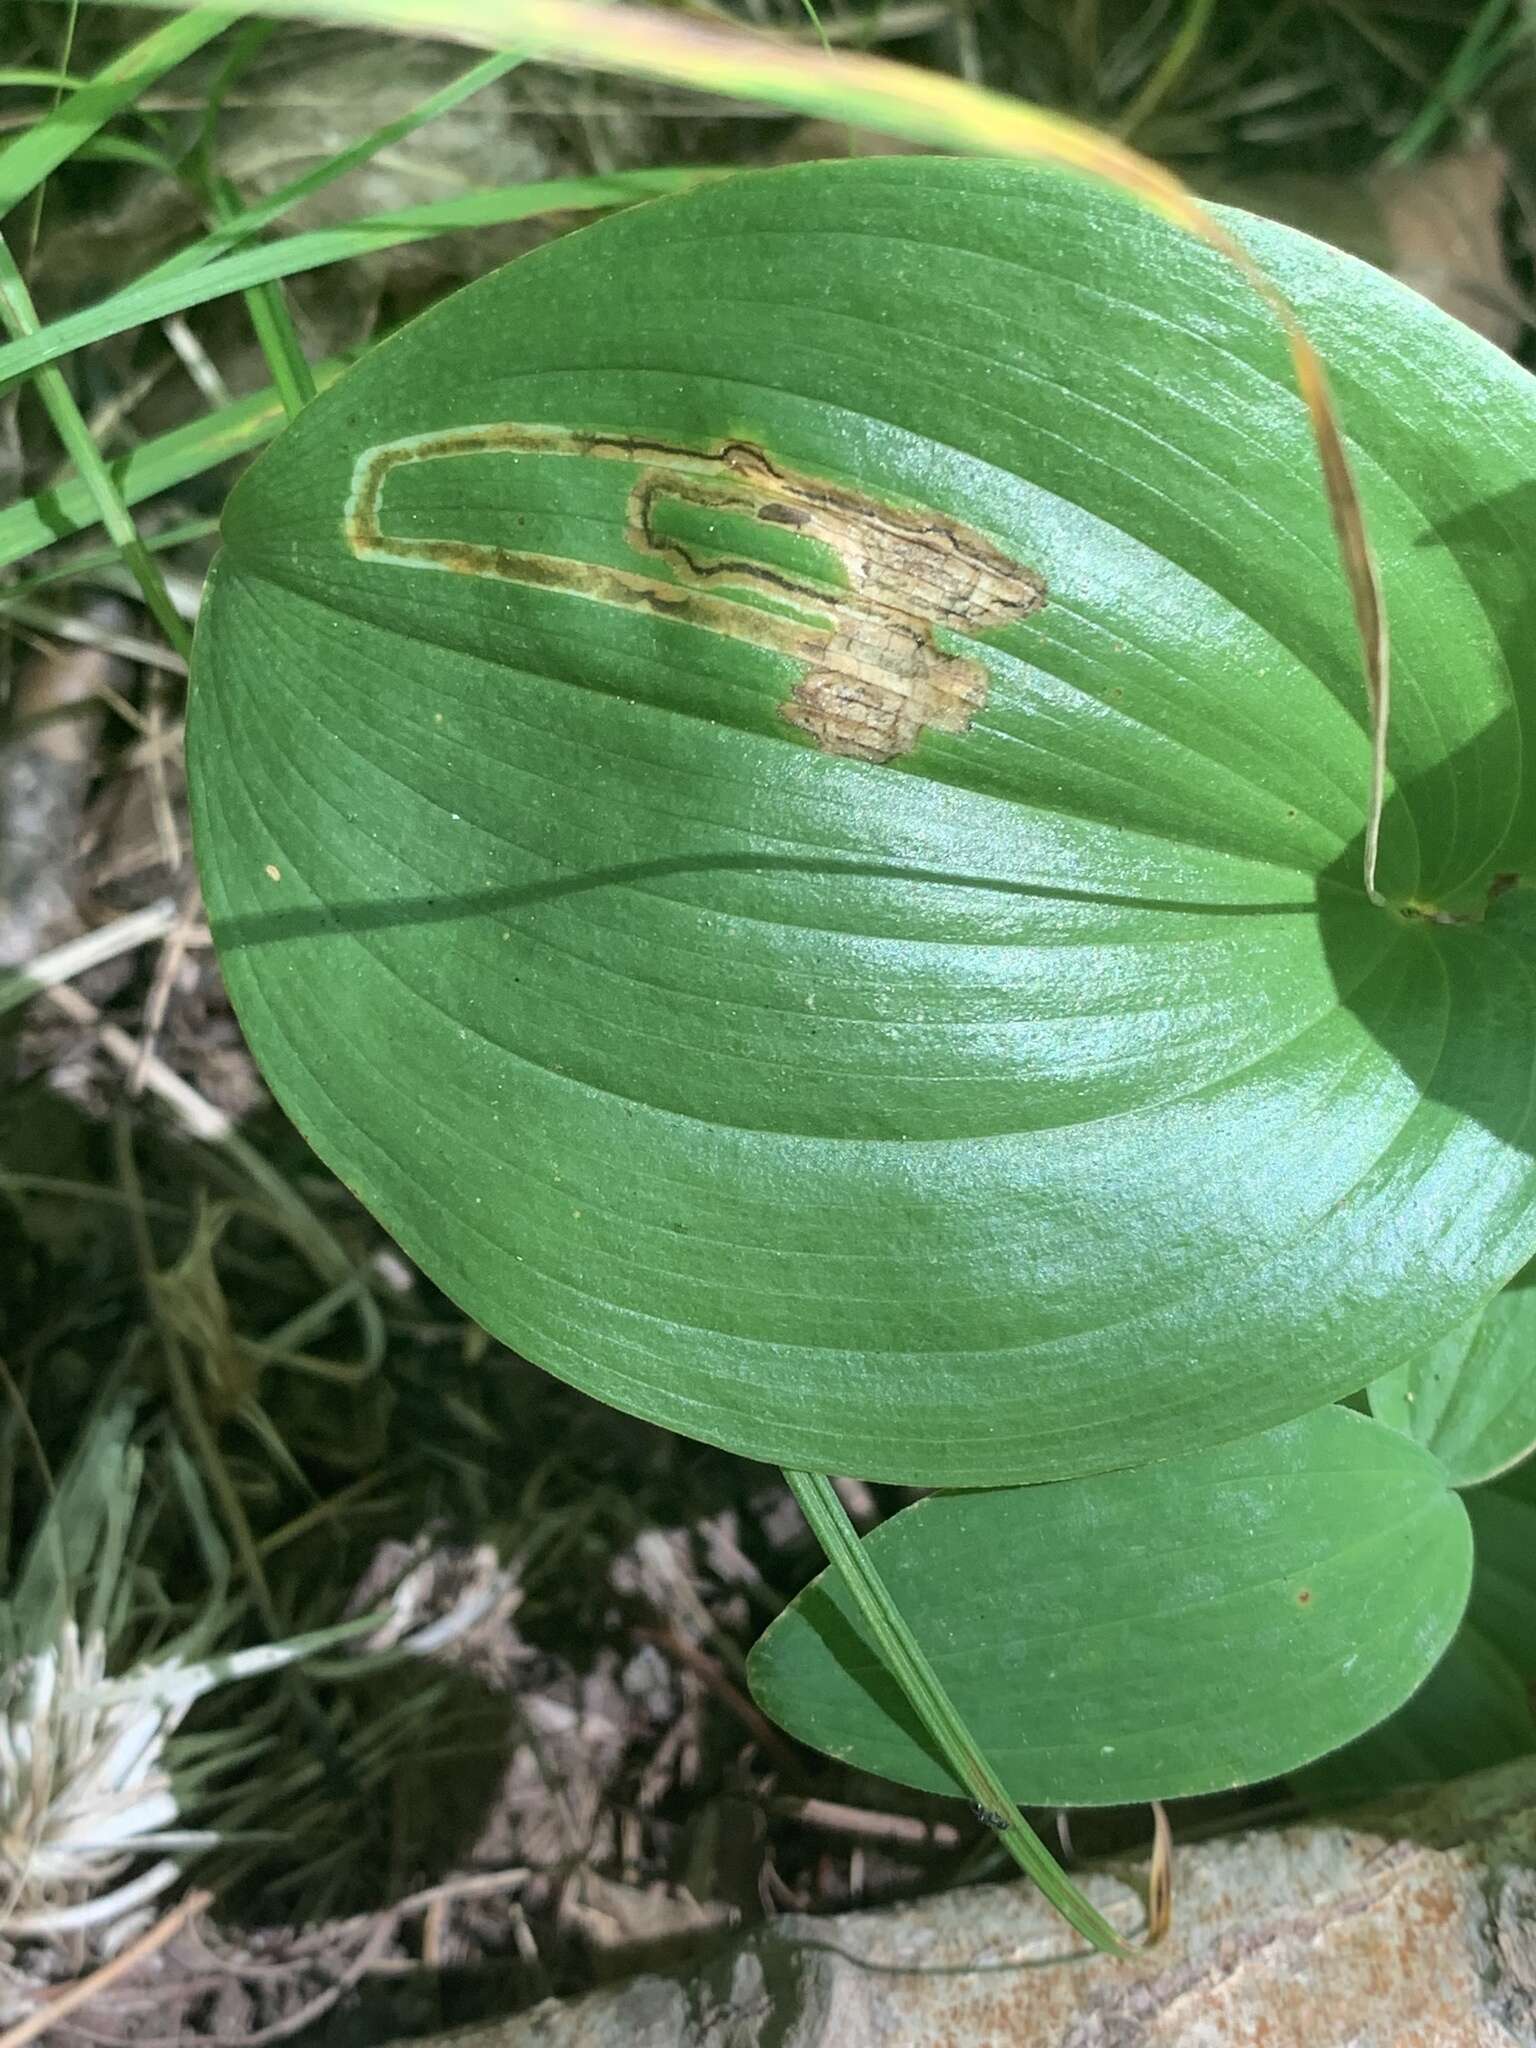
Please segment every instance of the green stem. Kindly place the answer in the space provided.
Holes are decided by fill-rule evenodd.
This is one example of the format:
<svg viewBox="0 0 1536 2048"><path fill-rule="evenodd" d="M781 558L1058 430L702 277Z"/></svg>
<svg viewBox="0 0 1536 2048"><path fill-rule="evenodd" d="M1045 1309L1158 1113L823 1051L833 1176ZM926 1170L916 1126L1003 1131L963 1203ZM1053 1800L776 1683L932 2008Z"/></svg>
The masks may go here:
<svg viewBox="0 0 1536 2048"><path fill-rule="evenodd" d="M980 1810L998 1826L999 1839L1057 1912L1080 1934L1102 1952L1123 1958L1131 1947L1063 1871L1021 1815L998 1774L977 1745L926 1656L914 1638L852 1526L831 1481L823 1474L786 1469L784 1476L831 1565L841 1573L872 1642L961 1786Z"/></svg>
<svg viewBox="0 0 1536 2048"><path fill-rule="evenodd" d="M823 54L830 56L832 52L832 46L815 4L815 0L802 0L802 5L813 27L821 47Z"/></svg>
<svg viewBox="0 0 1536 2048"><path fill-rule="evenodd" d="M147 605L171 647L187 660L191 654L191 633L176 610L157 563L143 542L60 369L51 365L36 373L37 389L62 444L91 495L101 521L136 580ZM39 324L29 291L4 239L0 237L0 319L14 339L36 335Z"/></svg>
<svg viewBox="0 0 1536 2048"><path fill-rule="evenodd" d="M226 8L199 7L175 17L121 53L52 112L0 150L0 214L4 214L44 182L56 167L74 154L122 109L131 105L165 73L225 30L237 16Z"/></svg>
<svg viewBox="0 0 1536 2048"><path fill-rule="evenodd" d="M161 262L136 280L140 286L186 273L227 253L319 191L518 67L525 60L516 53L492 56L480 62L404 116L382 126L322 164L219 222L214 230Z"/></svg>
<svg viewBox="0 0 1536 2048"><path fill-rule="evenodd" d="M167 1321L156 1282L158 1270L127 1116L120 1109L113 1121L113 1142L120 1185L129 1199L129 1217L141 1282L164 1367L171 1403L185 1437L187 1449L207 1485L245 1577L248 1593L272 1645L281 1642L287 1632L279 1615L253 1531L213 1427L204 1412L177 1334ZM352 1791L351 1773L331 1725L306 1675L289 1667L281 1682L315 1741L326 1770L334 1781Z"/></svg>
<svg viewBox="0 0 1536 2048"><path fill-rule="evenodd" d="M1527 23L1517 14L1509 33L1496 42L1494 37L1510 13L1509 0L1485 0L1437 86L1417 115L1383 156L1384 165L1400 169L1422 155L1434 140L1444 122L1459 111L1496 64L1503 61L1528 32Z"/></svg>
<svg viewBox="0 0 1536 2048"><path fill-rule="evenodd" d="M46 177L38 182L31 193L24 234L24 253L20 259L23 276L30 276L35 258L46 196ZM78 23L79 0L68 0L65 29L53 105L47 118L55 119L68 87L65 82L69 75L68 67L72 59Z"/></svg>
<svg viewBox="0 0 1536 2048"><path fill-rule="evenodd" d="M120 558L117 548L110 546L73 554L68 559L0 589L0 615L4 615L11 607L62 581L88 582L106 572L111 588L121 584L122 577L111 573L118 570ZM140 540L150 553L160 553L214 537L219 531L219 519L213 515L179 523ZM0 568L6 563L3 532L0 528Z"/></svg>
<svg viewBox="0 0 1536 2048"><path fill-rule="evenodd" d="M281 402L269 387L134 448L112 466L119 496L125 507L135 505L265 444L282 428ZM93 496L82 477L70 475L55 487L0 509L0 570L100 524L100 514ZM322 387L339 375L345 361L338 359L321 365L317 373ZM167 542L163 534L140 543L152 552ZM106 551L114 561L121 558L115 546Z"/></svg>
<svg viewBox="0 0 1536 2048"><path fill-rule="evenodd" d="M1214 0L1189 0L1183 19L1162 58L1116 126L1116 132L1124 139L1132 139L1162 105L1184 74L1199 48L1214 11Z"/></svg>
<svg viewBox="0 0 1536 2048"><path fill-rule="evenodd" d="M223 62L207 90L199 134L184 160L184 172L218 225L238 217L242 209L233 184L218 172L216 161L217 128L225 97L276 33L277 23L255 19L242 25L231 41ZM291 420L316 396L316 387L286 299L279 284L255 284L243 294L257 343L268 365L287 417Z"/></svg>
<svg viewBox="0 0 1536 2048"><path fill-rule="evenodd" d="M274 281L250 287L243 295L252 326L289 420L295 417L316 397L316 384L281 284ZM218 218L224 221L238 216L239 201L227 179L211 178L208 190Z"/></svg>
<svg viewBox="0 0 1536 2048"><path fill-rule="evenodd" d="M543 181L466 193L327 228L304 231L218 257L187 274L135 281L102 301L51 321L43 331L0 346L0 388L88 344L264 282L440 235L503 225L540 214L609 209L684 190L704 179L723 175L719 168L687 167Z"/></svg>

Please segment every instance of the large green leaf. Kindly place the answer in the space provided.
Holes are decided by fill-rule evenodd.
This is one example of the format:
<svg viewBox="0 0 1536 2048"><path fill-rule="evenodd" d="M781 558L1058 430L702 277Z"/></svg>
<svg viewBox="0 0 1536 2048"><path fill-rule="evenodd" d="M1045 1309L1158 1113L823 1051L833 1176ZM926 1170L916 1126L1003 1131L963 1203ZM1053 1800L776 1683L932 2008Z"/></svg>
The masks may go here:
<svg viewBox="0 0 1536 2048"><path fill-rule="evenodd" d="M1380 1726L1298 1774L1298 1788L1321 1805L1347 1804L1387 1793L1407 1784L1440 1781L1536 1751L1536 1507L1502 1485L1475 1491L1466 1502L1473 1530L1475 1562L1467 1614L1444 1657L1418 1692Z"/></svg>
<svg viewBox="0 0 1536 2048"><path fill-rule="evenodd" d="M1477 1485L1522 1460L1536 1447L1536 1268L1527 1267L1486 1308L1396 1370L1373 1381L1368 1394L1374 1415L1427 1445L1441 1459L1452 1485Z"/></svg>
<svg viewBox="0 0 1536 2048"><path fill-rule="evenodd" d="M1241 223L1329 358L1382 558L1399 659L1382 887L1433 917L1371 905L1359 879L1369 757L1357 657L1307 424L1272 317L1220 259L1117 196L1009 165L924 159L805 167L729 180L569 236L458 294L375 351L297 421L234 492L198 645L189 733L199 857L231 991L264 1070L295 1121L426 1269L497 1335L604 1400L762 1459L936 1484L1051 1477L1154 1457L1272 1425L1344 1392L1462 1320L1536 1250L1531 1107L1536 953L1526 890L1500 893L1484 923L1451 923L1536 850L1519 710L1536 653L1525 564L1536 556L1536 409L1525 373L1384 277L1285 229Z"/></svg>
<svg viewBox="0 0 1536 2048"><path fill-rule="evenodd" d="M873 1561L973 1734L1019 1802L1088 1805L1202 1793L1254 1781L1318 1755L1380 1719L1420 1684L1454 1632L1466 1599L1472 1552L1465 1512L1430 1455L1372 1420L1335 1407L1255 1438L1150 1466L1039 1486L935 1495L898 1514L864 1540ZM859 1622L840 1575L827 1570L771 1625L750 1656L752 1692L799 1739L862 1768L926 1789L954 1790Z"/></svg>

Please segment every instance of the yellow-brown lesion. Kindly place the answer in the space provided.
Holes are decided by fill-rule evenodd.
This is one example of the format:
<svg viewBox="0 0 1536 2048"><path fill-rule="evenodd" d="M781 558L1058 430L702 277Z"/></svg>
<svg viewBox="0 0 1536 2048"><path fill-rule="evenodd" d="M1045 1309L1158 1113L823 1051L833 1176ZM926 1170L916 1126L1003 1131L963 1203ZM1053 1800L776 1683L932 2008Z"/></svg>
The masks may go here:
<svg viewBox="0 0 1536 2048"><path fill-rule="evenodd" d="M989 675L981 660L939 647L936 629L972 634L1001 627L1038 611L1047 599L1044 581L974 529L942 515L894 506L846 486L795 471L744 440L701 451L651 439L503 423L410 438L368 450L358 461L345 517L347 543L357 557L523 583L666 616L783 654L804 669L781 714L828 752L881 763L909 751L926 728L962 733L986 701ZM626 536L634 556L664 563L671 577L486 544L386 534L381 519L385 487L395 468L426 461L501 452L620 460L639 468L627 501ZM716 546L665 531L664 514L680 506L722 517L727 532L749 535L752 523L785 530L814 548L829 572L783 566L781 549Z"/></svg>

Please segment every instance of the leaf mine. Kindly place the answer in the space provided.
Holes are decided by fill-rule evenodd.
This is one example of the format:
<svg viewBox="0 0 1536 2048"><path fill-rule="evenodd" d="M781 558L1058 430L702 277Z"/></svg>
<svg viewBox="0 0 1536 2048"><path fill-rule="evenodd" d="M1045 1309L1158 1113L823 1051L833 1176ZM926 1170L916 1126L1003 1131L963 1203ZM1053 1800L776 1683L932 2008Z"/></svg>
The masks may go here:
<svg viewBox="0 0 1536 2048"><path fill-rule="evenodd" d="M940 647L937 629L973 634L1028 618L1046 603L1045 581L972 528L936 513L892 506L855 489L796 471L742 440L702 452L664 442L508 422L409 437L369 448L358 459L344 516L346 544L357 559L514 582L662 615L786 655L804 669L780 713L825 752L880 764L912 750L925 729L962 734L986 701L989 674L981 660ZM383 526L383 498L392 472L410 463L499 453L618 459L641 465L626 508L626 539L636 558L664 564L672 580L569 558L461 540L390 534ZM811 568L770 562L753 546L753 527L785 529L815 552ZM729 545L668 532L663 515L681 506L728 530ZM767 610L762 601L805 609L809 617Z"/></svg>

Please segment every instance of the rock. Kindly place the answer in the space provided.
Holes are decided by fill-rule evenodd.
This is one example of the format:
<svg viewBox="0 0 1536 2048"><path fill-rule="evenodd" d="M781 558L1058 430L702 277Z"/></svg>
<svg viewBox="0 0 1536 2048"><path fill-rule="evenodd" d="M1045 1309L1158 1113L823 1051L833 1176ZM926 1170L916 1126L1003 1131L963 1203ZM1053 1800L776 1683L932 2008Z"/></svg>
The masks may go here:
<svg viewBox="0 0 1536 2048"><path fill-rule="evenodd" d="M802 2048L1224 2048L1536 2048L1536 1759L1526 1759L1345 1822L1318 1823L1189 1845L1174 1852L1174 1929L1159 1947L1127 1964L1086 1956L1027 1885L979 1886L902 1906L820 1919L787 1915L728 1945L683 1975L650 1974L572 2002L550 2001L519 2017L437 2038L424 2048ZM1137 1895L1115 1878L1100 1873L1087 1879L1089 1894L1127 1929L1138 1917Z"/></svg>

